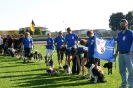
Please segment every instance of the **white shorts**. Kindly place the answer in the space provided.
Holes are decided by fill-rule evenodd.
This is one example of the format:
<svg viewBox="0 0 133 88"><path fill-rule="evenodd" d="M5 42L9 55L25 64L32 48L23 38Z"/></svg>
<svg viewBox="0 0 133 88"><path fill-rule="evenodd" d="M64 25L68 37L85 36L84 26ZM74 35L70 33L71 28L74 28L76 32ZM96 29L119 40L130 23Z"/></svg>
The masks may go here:
<svg viewBox="0 0 133 88"><path fill-rule="evenodd" d="M47 57L49 53L50 56L53 56L53 50L49 49L46 49L46 53Z"/></svg>

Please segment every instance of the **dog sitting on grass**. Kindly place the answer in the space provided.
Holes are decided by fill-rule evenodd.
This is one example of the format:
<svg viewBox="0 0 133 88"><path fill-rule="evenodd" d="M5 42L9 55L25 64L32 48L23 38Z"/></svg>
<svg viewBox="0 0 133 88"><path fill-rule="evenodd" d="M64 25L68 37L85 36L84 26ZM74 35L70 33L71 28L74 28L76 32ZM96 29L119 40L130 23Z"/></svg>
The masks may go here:
<svg viewBox="0 0 133 88"><path fill-rule="evenodd" d="M103 71L100 66L97 66L97 67L93 64L91 64L87 62L88 63L84 66L87 67L89 69L90 77L91 77L95 80L92 82L96 83L99 82L103 83L107 82L107 79L106 81L104 75Z"/></svg>
<svg viewBox="0 0 133 88"><path fill-rule="evenodd" d="M68 75L72 74L72 72L70 66L67 64L66 63L63 67L64 71L64 74L70 74Z"/></svg>

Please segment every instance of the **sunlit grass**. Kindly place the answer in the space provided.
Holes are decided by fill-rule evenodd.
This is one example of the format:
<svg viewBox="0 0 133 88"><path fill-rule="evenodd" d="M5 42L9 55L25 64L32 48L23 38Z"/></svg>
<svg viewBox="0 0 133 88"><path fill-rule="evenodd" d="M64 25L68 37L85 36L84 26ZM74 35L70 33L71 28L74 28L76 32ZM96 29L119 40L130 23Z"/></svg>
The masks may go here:
<svg viewBox="0 0 133 88"><path fill-rule="evenodd" d="M91 83L87 80L89 79L80 79L81 72L80 75L76 75L64 76L65 75L57 76L50 76L46 75L46 70L45 72L46 66L44 62L44 58L42 62L34 62L34 61L27 63L23 63L23 61L18 59L13 58L8 56L0 56L0 88L18 88L22 87L23 88L81 88L79 87L84 88L118 88L119 84L120 86L121 81L118 69L118 63L116 63L116 67L115 69L115 64L114 62L113 73L112 75L107 75L107 69L103 68L105 74L105 78L109 81L106 83L96 83L98 84ZM33 50L38 50L43 56L44 57L45 53L44 46L35 46L35 49ZM58 70L58 64L56 52L55 50L54 55L54 62L55 68L57 68ZM101 66L103 66L103 64L107 61L101 61ZM63 69L59 69L59 70L62 75L63 73ZM86 73L87 75L87 70Z"/></svg>

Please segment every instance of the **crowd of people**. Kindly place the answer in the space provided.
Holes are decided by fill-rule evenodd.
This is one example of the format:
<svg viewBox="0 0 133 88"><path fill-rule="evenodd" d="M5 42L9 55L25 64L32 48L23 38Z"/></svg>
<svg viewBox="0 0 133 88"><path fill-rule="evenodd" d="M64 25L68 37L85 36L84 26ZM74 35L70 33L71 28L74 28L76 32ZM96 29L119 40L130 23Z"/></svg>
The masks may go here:
<svg viewBox="0 0 133 88"><path fill-rule="evenodd" d="M46 41L47 41L47 44L45 44L46 48L46 57L50 56L52 60L52 58L54 54L54 49L56 49L57 53L58 61L60 70L63 66L63 64L62 62L65 54L66 59L65 60L65 64L68 64L70 67L70 63L72 60L72 69L74 69L72 73L75 74L79 74L81 70L82 72L81 78L85 78L85 66L84 68L85 63L94 64L97 69L97 66L100 66L100 58L97 58L93 57L94 51L94 46L95 42L94 38L95 34L93 31L94 30L88 30L86 34L88 36L88 40L82 39L79 40L77 35L73 33L72 34L72 30L69 26L67 29L67 33L68 33L64 38L62 30L59 32L59 36L55 37L57 38L52 38L51 33L48 33L47 36L48 37ZM129 84L129 88L133 88L133 53L130 52L133 52L133 33L132 31L128 29L128 22L125 18L120 21L120 25L122 29L123 30L119 32L117 40L117 47L115 55L115 58L119 53L119 71L121 76L122 82L120 88L126 88L127 83ZM26 32L25 35L21 35L9 36L11 35L1 37L0 40L0 46L2 49L2 53L4 54L8 53L6 51L7 48L12 47L16 49L21 47L20 46L20 45L24 45L25 55L27 58L30 55L33 41L28 32ZM126 75L127 69L129 73L128 77L128 79ZM65 46L66 48L66 50L62 50ZM82 54L84 54L83 58L82 55ZM81 45L83 46L79 46L79 44Z"/></svg>

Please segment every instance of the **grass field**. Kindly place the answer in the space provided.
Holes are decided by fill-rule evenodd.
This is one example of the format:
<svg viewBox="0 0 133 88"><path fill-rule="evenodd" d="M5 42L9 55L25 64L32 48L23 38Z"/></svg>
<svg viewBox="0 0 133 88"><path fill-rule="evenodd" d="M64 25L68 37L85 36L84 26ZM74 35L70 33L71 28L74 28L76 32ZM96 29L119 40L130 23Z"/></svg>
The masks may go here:
<svg viewBox="0 0 133 88"><path fill-rule="evenodd" d="M44 58L42 62L34 62L34 61L27 63L23 63L23 61L18 59L7 56L0 56L0 88L81 88L79 87L84 88L118 88L121 82L121 81L118 68L118 63L116 63L116 67L115 69L115 64L114 62L113 73L112 75L107 75L107 69L103 68L105 74L105 78L109 81L106 83L99 83L95 84L88 81L88 79L80 79L81 72L80 75L71 75L67 76L63 75L59 76L50 76L46 75L46 66L44 62ZM43 55L44 56L45 54L44 46L35 46L35 49L33 50L37 50L40 51ZM56 52L55 50L54 59L53 57L54 61L55 68L57 68L58 70L58 65ZM59 70L62 75L64 73L63 69L59 69ZM103 64L107 61L101 61L101 66L103 66ZM87 75L87 70L86 73Z"/></svg>

